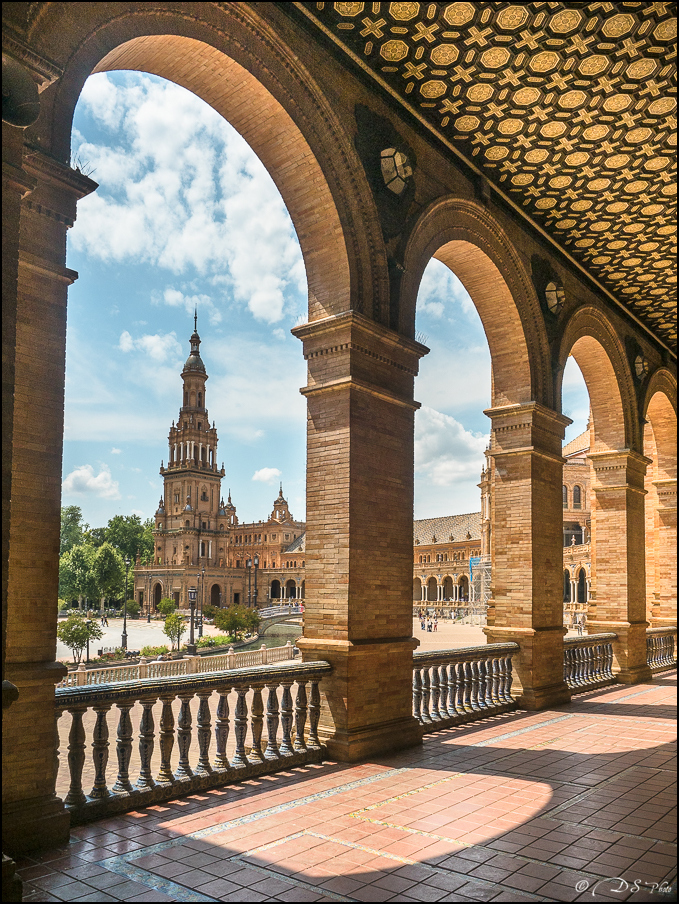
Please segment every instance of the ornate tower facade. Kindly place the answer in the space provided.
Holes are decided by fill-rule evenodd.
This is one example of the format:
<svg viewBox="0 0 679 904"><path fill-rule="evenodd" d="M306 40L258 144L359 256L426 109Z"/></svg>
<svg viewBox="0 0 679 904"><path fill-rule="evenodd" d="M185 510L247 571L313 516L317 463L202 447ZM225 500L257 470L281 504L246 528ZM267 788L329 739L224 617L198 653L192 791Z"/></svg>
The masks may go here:
<svg viewBox="0 0 679 904"><path fill-rule="evenodd" d="M190 336L190 353L182 370L183 394L177 422L173 422L168 435L169 451L167 468L161 463L160 472L164 482L164 493L155 516L155 565L202 565L216 564L225 559L225 530L238 521L233 506L227 511L221 496L221 480L226 471L217 465L218 436L214 423L210 425L206 399L207 372L200 355L200 337L197 331L197 316L194 316L194 333Z"/></svg>

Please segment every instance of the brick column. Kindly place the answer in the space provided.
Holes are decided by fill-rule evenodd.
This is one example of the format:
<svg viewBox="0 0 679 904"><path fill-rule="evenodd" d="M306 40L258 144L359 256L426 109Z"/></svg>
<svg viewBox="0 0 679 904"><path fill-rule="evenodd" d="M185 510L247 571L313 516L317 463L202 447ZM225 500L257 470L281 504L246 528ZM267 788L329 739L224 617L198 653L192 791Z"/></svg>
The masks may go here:
<svg viewBox="0 0 679 904"><path fill-rule="evenodd" d="M428 351L423 345L404 338L358 314L349 312L298 327L292 332L303 341L308 368L308 385L302 391L308 400L307 479L306 602L303 637L298 643L305 661L324 659L333 664L333 674L324 681L320 732L332 758L347 762L418 743L422 734L412 714L412 651L419 644L412 636L412 555L414 418L413 386L419 358Z"/></svg>
<svg viewBox="0 0 679 904"><path fill-rule="evenodd" d="M657 598L654 602L652 614L652 627L676 626L677 622L677 481L672 479L654 480L658 503L656 529L657 533L656 554Z"/></svg>
<svg viewBox="0 0 679 904"><path fill-rule="evenodd" d="M37 181L35 190L23 201L21 213L18 281L10 543L9 559L6 675L19 689L19 699L5 716L3 746L3 846L13 852L63 843L68 838L69 816L54 792L56 764L54 698L54 686L66 672L64 665L55 662L62 461L67 287L78 275L64 268L66 232L75 219L76 201L96 188L96 184L33 148L24 151L24 170Z"/></svg>
<svg viewBox="0 0 679 904"><path fill-rule="evenodd" d="M563 574L562 442L568 418L533 402L528 404L492 409L485 412L492 419L492 440L490 460L494 469L491 541L493 568L492 604L489 608L488 626L484 630L489 642L517 642L521 648L519 656L514 658L516 680L512 689L521 707L534 710L569 702L570 694L563 678Z"/></svg>
<svg viewBox="0 0 679 904"><path fill-rule="evenodd" d="M631 683L650 679L651 674L647 664L646 641L646 606L644 480L646 469L651 460L628 450L590 452L589 456L592 466L592 519L595 539L592 545L592 570L595 577L596 611L587 626L589 634L611 631L619 636L613 647L618 682Z"/></svg>

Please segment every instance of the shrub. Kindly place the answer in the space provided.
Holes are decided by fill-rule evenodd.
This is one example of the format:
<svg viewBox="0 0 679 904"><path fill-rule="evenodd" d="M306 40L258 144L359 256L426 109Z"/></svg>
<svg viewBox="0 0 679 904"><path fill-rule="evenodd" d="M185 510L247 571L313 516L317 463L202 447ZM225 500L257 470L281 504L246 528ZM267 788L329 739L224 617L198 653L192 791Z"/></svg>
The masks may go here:
<svg viewBox="0 0 679 904"><path fill-rule="evenodd" d="M100 639L104 633L96 622L85 619L78 615L71 615L57 627L57 638L72 650L75 663L79 663L88 641Z"/></svg>
<svg viewBox="0 0 679 904"><path fill-rule="evenodd" d="M70 602L60 598L58 601L58 611L61 612L65 611L70 608Z"/></svg>
<svg viewBox="0 0 679 904"><path fill-rule="evenodd" d="M203 615L205 619L214 619L218 612L223 611L216 607L210 604L208 604L203 607Z"/></svg>
<svg viewBox="0 0 679 904"><path fill-rule="evenodd" d="M166 617L163 631L170 640L172 644L172 649L178 648L182 635L186 631L186 627L180 614L174 612Z"/></svg>
<svg viewBox="0 0 679 904"><path fill-rule="evenodd" d="M165 645L163 646L144 646L141 650L141 655L145 657L149 657L153 656L164 655L169 652L169 648Z"/></svg>
<svg viewBox="0 0 679 904"><path fill-rule="evenodd" d="M177 605L173 599L167 598L162 598L159 602L157 607L158 611L162 616L166 617L176 611Z"/></svg>
<svg viewBox="0 0 679 904"><path fill-rule="evenodd" d="M140 609L139 603L133 599L128 599L127 604L127 614L132 617L138 617Z"/></svg>
<svg viewBox="0 0 679 904"><path fill-rule="evenodd" d="M229 632L237 641L245 631L255 632L260 622L260 617L256 611L242 606L232 606L226 609L217 610L215 618L215 623L221 630Z"/></svg>

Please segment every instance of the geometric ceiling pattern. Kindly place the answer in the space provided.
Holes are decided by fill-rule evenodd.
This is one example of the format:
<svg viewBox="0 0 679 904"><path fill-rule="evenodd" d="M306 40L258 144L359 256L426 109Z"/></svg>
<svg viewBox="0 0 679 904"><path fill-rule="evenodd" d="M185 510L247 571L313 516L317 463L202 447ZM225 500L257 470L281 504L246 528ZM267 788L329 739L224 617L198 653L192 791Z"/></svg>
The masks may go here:
<svg viewBox="0 0 679 904"><path fill-rule="evenodd" d="M619 301L673 349L676 345L676 4L661 2L522 3L490 2L321 2L294 4L361 67L487 177Z"/></svg>

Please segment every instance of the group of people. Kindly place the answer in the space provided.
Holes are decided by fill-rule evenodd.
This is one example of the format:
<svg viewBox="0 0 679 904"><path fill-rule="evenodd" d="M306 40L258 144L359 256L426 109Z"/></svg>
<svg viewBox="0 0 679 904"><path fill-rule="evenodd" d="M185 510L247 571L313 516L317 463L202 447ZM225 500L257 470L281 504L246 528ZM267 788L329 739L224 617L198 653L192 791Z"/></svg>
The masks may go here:
<svg viewBox="0 0 679 904"><path fill-rule="evenodd" d="M420 615L420 621L421 631L436 632L438 627L438 617L435 615L432 620L432 616L425 616L425 614L421 612Z"/></svg>

